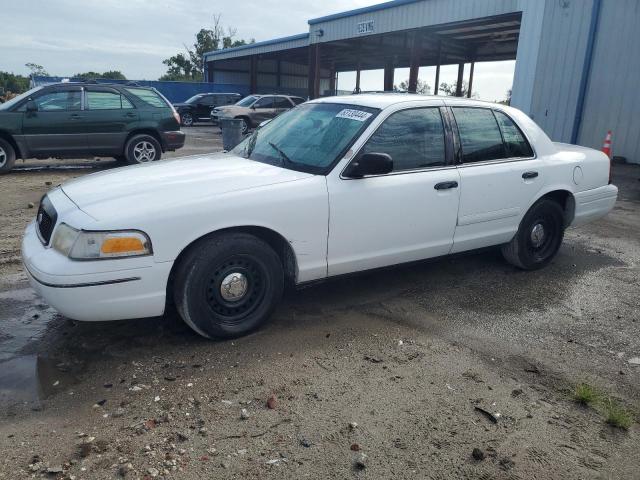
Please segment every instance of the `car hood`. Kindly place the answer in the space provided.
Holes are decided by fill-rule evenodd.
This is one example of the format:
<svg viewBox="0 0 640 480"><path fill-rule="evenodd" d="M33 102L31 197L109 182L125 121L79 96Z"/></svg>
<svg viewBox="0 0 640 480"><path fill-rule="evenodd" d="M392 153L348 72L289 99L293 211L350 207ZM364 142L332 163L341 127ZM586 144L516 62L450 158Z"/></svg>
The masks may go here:
<svg viewBox="0 0 640 480"><path fill-rule="evenodd" d="M96 220L117 219L138 212L160 211L182 205L204 202L227 193L257 188L312 177L312 174L295 171L249 160L228 153L221 153L161 161L148 164L119 168L82 177L62 185L62 190L79 208Z"/></svg>

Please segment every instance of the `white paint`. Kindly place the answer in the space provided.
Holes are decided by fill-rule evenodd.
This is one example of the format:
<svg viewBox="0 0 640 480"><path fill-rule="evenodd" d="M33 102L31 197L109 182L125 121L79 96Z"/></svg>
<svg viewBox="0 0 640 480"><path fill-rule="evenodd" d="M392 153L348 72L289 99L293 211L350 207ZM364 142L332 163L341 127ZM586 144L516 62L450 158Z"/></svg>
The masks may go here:
<svg viewBox="0 0 640 480"><path fill-rule="evenodd" d="M32 285L49 304L68 317L81 320L107 320L161 315L164 310L169 273L177 256L196 239L221 229L246 226L270 228L289 242L296 257L296 283L358 271L504 243L514 235L523 216L542 195L559 190L569 191L575 199L574 226L603 216L614 206L618 188L608 184L609 160L603 153L577 146L554 144L530 118L513 108L470 100L393 94L325 98L313 101L372 107L382 110L350 148L353 154L340 160L326 176L302 173L225 154L195 156L191 158L118 169L85 177L53 190L48 195L58 213L59 221L86 230L138 229L150 235L153 256L101 261L74 261L39 243L33 223L28 227L23 242L23 259L29 271L43 282L55 285L100 282L137 276L138 281L81 288L54 288L30 278ZM480 164L442 167L355 179L343 178L342 173L374 131L393 113L403 109L461 104L502 110L515 120L531 142L537 156L533 159L508 159ZM457 181L458 188L434 190L435 183ZM584 177L579 186L573 182L574 167L581 166ZM536 179L522 179L522 173L533 169L540 174Z"/></svg>

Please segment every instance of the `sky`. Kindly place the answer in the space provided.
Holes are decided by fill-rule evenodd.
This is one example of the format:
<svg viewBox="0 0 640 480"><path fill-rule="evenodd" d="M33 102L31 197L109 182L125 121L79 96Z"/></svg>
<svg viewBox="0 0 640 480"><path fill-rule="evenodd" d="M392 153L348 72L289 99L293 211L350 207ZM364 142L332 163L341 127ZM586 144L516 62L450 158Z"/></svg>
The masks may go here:
<svg viewBox="0 0 640 480"><path fill-rule="evenodd" d="M222 15L222 24L233 27L237 33L237 38L254 38L259 41L306 32L308 19L379 3L383 0L243 0L235 2L214 0L23 0L2 2L2 26L0 30L0 70L21 74L28 74L25 63L41 64L51 75L68 76L78 72L120 70L130 79L156 79L166 71L162 60L184 49L184 45L193 43L195 34L200 28L212 26L214 14ZM483 100L503 99L512 82L514 62L500 62L493 64L477 64L474 77L474 89ZM382 90L382 72L363 72L361 83L362 90ZM356 76L343 73L339 79L339 89L354 89ZM442 68L441 81L450 83L456 80L457 66ZM422 68L419 76L433 87L434 69ZM396 84L408 78L408 72L398 69L395 74Z"/></svg>

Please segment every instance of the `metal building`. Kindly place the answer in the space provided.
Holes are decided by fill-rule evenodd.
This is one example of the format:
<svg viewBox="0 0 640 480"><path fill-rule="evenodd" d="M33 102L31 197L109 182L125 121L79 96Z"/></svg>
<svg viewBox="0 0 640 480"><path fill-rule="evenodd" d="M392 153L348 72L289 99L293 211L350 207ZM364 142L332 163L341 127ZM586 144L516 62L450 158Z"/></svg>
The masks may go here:
<svg viewBox="0 0 640 480"><path fill-rule="evenodd" d="M614 132L614 155L625 156L629 162L640 163L640 95L636 86L640 79L640 0L396 0L376 5L309 20L307 33L205 54L205 79L211 82L238 85L241 90L254 93L287 92L312 98L335 94L337 72L384 69L384 81L379 90L392 90L395 68L410 68L409 89L415 89L419 66L436 66L436 90L441 65L458 65L458 86L467 77L472 92L474 64L482 61L516 60L511 104L527 113L555 140L599 148L608 129ZM470 71L464 72L464 64L471 64ZM356 89L359 85L359 72L356 77Z"/></svg>

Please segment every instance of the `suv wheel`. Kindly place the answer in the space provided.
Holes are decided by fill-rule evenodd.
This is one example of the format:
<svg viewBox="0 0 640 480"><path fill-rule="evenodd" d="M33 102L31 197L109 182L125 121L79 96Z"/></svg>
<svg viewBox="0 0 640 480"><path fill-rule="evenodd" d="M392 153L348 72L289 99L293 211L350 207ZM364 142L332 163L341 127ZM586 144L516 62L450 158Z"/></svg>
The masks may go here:
<svg viewBox="0 0 640 480"><path fill-rule="evenodd" d="M125 149L125 156L128 163L133 164L147 163L158 160L161 158L162 151L159 142L152 136L144 134L140 134L132 137L127 143Z"/></svg>
<svg viewBox="0 0 640 480"><path fill-rule="evenodd" d="M502 247L502 252L505 259L514 266L526 270L534 270L544 267L555 257L562 243L564 234L564 219L563 210L557 202L547 199L542 199L532 206L524 217L514 238Z"/></svg>
<svg viewBox="0 0 640 480"><path fill-rule="evenodd" d="M181 115L181 124L184 126L188 127L193 126L194 121L193 117L191 113L186 112Z"/></svg>
<svg viewBox="0 0 640 480"><path fill-rule="evenodd" d="M15 152L11 144L7 141L1 138L0 139L0 174L8 173L13 167L15 163Z"/></svg>
<svg viewBox="0 0 640 480"><path fill-rule="evenodd" d="M245 135L249 132L250 128L250 125L247 119L243 117L239 117L240 120L242 120L242 134Z"/></svg>
<svg viewBox="0 0 640 480"><path fill-rule="evenodd" d="M231 338L244 335L257 328L269 317L282 295L284 287L284 275L281 260L274 250L265 242L251 235L240 233L228 233L208 237L202 240L188 252L177 267L174 286L174 294L175 304L180 315L191 328L204 337Z"/></svg>

